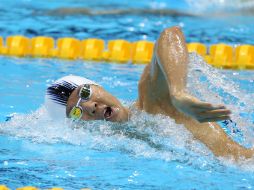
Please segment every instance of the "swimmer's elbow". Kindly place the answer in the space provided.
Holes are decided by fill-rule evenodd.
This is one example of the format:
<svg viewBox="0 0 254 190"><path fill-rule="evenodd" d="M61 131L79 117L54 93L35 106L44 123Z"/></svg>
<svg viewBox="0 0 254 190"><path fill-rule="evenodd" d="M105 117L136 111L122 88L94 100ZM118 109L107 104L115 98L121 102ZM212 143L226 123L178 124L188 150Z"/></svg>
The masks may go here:
<svg viewBox="0 0 254 190"><path fill-rule="evenodd" d="M183 35L183 34L180 27L176 26L168 28L167 28L162 31L160 35L158 41L157 39L156 49L156 53L158 53L165 48L167 49L171 46L175 46L176 45L175 43L182 39Z"/></svg>
<svg viewBox="0 0 254 190"><path fill-rule="evenodd" d="M170 28L164 29L160 35L159 39L157 41L155 48L155 55L159 57L167 55L174 55L176 51L177 50L179 49L178 53L179 52L182 52L179 50L183 49L184 49L186 53L185 40L184 36L180 27L176 26Z"/></svg>
<svg viewBox="0 0 254 190"><path fill-rule="evenodd" d="M180 27L178 26L172 26L174 27L167 28L162 31L160 35L160 38L158 39L163 39L168 37L172 37L179 34L182 34L182 31Z"/></svg>
<svg viewBox="0 0 254 190"><path fill-rule="evenodd" d="M181 31L181 28L178 26L172 26L174 27L170 27L163 30L162 33L163 34L179 32Z"/></svg>

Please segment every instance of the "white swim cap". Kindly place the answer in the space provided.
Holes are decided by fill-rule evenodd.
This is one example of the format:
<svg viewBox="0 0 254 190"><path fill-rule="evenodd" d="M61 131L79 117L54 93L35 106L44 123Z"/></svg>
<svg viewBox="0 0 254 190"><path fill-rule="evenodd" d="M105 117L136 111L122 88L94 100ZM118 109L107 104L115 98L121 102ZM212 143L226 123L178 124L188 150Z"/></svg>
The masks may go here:
<svg viewBox="0 0 254 190"><path fill-rule="evenodd" d="M56 81L48 87L46 92L45 99L45 106L50 116L55 119L62 119L66 117L66 107L68 99L72 92L79 86L83 84L88 84L99 85L93 81L90 80L83 77L76 76L72 75L70 75L61 78Z"/></svg>

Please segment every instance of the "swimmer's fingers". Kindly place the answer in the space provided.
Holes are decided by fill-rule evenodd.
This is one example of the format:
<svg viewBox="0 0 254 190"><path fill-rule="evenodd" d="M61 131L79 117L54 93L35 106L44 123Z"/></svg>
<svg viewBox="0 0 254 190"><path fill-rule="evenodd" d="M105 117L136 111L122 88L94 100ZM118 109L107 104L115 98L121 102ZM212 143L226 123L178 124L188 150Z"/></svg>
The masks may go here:
<svg viewBox="0 0 254 190"><path fill-rule="evenodd" d="M208 122L224 120L230 119L230 117L231 111L227 109L220 109L222 110L218 109L220 110L205 111L204 113L204 111L199 113L197 119L200 122Z"/></svg>
<svg viewBox="0 0 254 190"><path fill-rule="evenodd" d="M213 122L225 120L229 120L231 118L228 116L222 116L222 117L208 118L199 119L198 121L202 123L205 122Z"/></svg>
<svg viewBox="0 0 254 190"><path fill-rule="evenodd" d="M203 102L196 102L196 104L192 105L193 108L203 110L213 110L224 109L227 108L223 105L212 105L211 103Z"/></svg>
<svg viewBox="0 0 254 190"><path fill-rule="evenodd" d="M216 109L218 110L204 111L199 113L200 116L204 118L209 118L207 117L211 118L215 117L228 116L231 114L231 111L227 109Z"/></svg>

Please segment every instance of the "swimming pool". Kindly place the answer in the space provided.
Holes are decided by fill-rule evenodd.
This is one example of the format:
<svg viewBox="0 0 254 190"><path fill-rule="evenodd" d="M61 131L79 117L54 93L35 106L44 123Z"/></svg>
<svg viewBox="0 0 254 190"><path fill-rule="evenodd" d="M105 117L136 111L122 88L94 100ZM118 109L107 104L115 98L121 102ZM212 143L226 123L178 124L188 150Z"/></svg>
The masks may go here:
<svg viewBox="0 0 254 190"><path fill-rule="evenodd" d="M104 86L106 90L114 94L125 104L130 105L137 97L137 83L145 65L120 64L80 61L72 61L49 59L38 59L1 57L0 64L1 97L0 102L0 184L5 184L12 188L30 185L36 186L44 189L57 186L67 189L80 189L86 187L93 189L252 189L254 184L253 179L254 164L253 160L245 161L237 164L228 159L215 158L209 150L202 144L192 139L191 134L180 125L175 124L174 120L160 115L154 116L135 110L130 122L123 124L114 124L102 121L98 122L87 122L81 125L73 126L67 121L51 121L47 114L43 105L45 89L55 79L70 74L85 76L94 80ZM29 37L41 35L47 35L56 38L68 36L79 38L97 37L107 40L121 38L131 41L143 39L154 41L162 29L169 26L178 25L182 26L188 42L197 41L207 44L223 42L233 45L240 43L247 44L253 44L253 32L252 16L195 17L160 15L119 15L97 16L75 15L55 16L46 11L62 7L91 7L95 9L134 8L172 8L185 11L192 9L191 5L183 1L176 3L172 1L141 1L137 3L126 1L97 1L89 2L65 0L60 2L45 1L41 2L29 1L7 1L0 6L1 14L0 30L3 37L16 34L22 34ZM232 137L246 146L253 146L253 83L253 71L227 71L217 70L203 64L199 57L191 54L191 62L188 87L192 93L206 100L214 102L225 102L233 111L232 118L238 125L230 124L224 128Z"/></svg>

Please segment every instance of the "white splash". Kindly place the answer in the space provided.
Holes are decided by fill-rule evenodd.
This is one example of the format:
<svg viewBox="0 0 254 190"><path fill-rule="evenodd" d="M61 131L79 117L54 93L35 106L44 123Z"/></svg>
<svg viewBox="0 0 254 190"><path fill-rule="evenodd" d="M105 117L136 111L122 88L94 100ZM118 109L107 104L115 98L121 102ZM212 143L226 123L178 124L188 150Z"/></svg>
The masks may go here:
<svg viewBox="0 0 254 190"><path fill-rule="evenodd" d="M132 154L132 155L165 160L166 161L176 160L180 162L197 163L198 166L207 167L203 162L207 163L207 160L214 159L211 152L202 144L195 140L193 138L189 131L186 130L183 125L176 124L174 120L168 117L160 115L152 115L133 109L130 121L122 124L103 121L77 122L74 123L68 119L60 121L52 121L48 115L44 107L43 107L30 114L16 114L10 121L0 124L0 134L10 135L20 138L25 138L37 143L63 143L83 146L88 149L109 150L116 150Z"/></svg>
<svg viewBox="0 0 254 190"><path fill-rule="evenodd" d="M240 88L238 84L234 82L233 77L235 74L237 77L240 73L236 71L232 71L226 72L222 70L216 69L205 63L201 57L194 53L190 54L190 61L188 77L188 82L187 86L190 93L203 100L211 103L218 104L223 104L232 111L231 119L236 123L238 128L244 133L245 139L244 144L249 145L253 145L254 141L254 136L253 131L254 127L253 122L253 118L251 118L251 113L254 113L254 109L252 105L254 105L254 94L245 90ZM243 114L247 115L244 117L241 115ZM232 75L233 72L235 73Z"/></svg>
<svg viewBox="0 0 254 190"><path fill-rule="evenodd" d="M15 137L28 139L36 143L63 143L86 147L86 149L111 150L123 152L138 156L169 161L176 161L193 165L199 168L204 169L213 167L213 163L218 161L209 150L201 143L195 140L189 131L182 125L176 124L174 120L166 116L158 115L151 115L141 111L132 108L132 115L130 121L122 124L103 121L78 122L74 123L67 119L52 121L48 115L44 106L30 114L15 114L10 121L4 123L0 123L0 134L10 135ZM244 133L245 140L244 143L250 144L252 135L248 130L253 130L253 125L251 119L247 119L241 116L242 112L253 112L253 94L244 91L226 75L204 63L203 59L195 54L190 54L190 64L188 78L188 89L194 95L206 101L214 103L227 103L227 107L233 111L232 119L236 122L238 126Z"/></svg>

